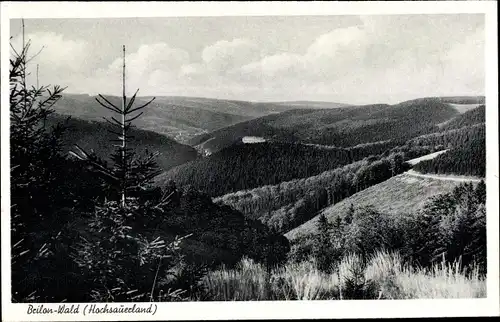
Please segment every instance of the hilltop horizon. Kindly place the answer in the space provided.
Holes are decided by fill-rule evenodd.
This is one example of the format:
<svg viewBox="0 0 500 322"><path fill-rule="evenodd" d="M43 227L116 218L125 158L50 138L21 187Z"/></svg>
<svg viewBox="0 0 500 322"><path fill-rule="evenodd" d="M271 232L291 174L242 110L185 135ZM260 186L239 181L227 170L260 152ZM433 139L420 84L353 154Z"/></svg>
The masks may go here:
<svg viewBox="0 0 500 322"><path fill-rule="evenodd" d="M410 97L407 99L391 102L379 101L367 101L363 103L353 103L349 101L332 100L310 99L304 100L306 99L260 100L251 100L239 98L232 98L209 96L181 95L140 95L140 90L137 97L145 98L158 97L168 98L199 99L229 101L238 102L261 103L287 104L300 103L313 103L336 104L347 106L350 106L380 104L394 105L400 103L420 99L441 98L439 99L456 98L476 98L484 100L485 98L485 94L472 95L449 95L449 94L425 96L418 96ZM67 91L66 90L65 95L86 96L92 97L100 94L104 96L117 97L121 97L121 94L90 93L82 93Z"/></svg>

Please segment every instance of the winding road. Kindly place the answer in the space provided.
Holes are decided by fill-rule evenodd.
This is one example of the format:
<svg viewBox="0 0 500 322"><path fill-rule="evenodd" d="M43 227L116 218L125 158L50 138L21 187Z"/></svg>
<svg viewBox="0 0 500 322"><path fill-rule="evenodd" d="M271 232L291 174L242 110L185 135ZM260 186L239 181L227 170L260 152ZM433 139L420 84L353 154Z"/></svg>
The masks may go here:
<svg viewBox="0 0 500 322"><path fill-rule="evenodd" d="M449 181L462 182L479 182L484 179L481 178L469 176L452 175L436 174L423 174L411 169L404 173L411 176L423 178L428 178L432 179ZM436 152L417 158L406 161L413 166L422 161L427 160L433 159L439 155L448 151L449 150L444 150Z"/></svg>

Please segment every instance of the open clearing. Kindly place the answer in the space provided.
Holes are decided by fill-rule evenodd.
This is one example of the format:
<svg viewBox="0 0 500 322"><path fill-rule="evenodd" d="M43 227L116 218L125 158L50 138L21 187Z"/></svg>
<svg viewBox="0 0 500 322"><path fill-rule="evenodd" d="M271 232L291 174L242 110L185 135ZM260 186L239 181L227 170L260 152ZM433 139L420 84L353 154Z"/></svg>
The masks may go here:
<svg viewBox="0 0 500 322"><path fill-rule="evenodd" d="M348 208L352 204L356 207L368 206L370 205L381 212L393 215L405 215L413 213L421 209L430 198L439 194L450 192L455 187L460 184L460 181L450 180L440 180L430 177L424 177L414 176L408 173L403 173L381 183L368 188L353 195L336 204L329 206L321 211L330 221L338 214L342 215L347 212ZM285 236L291 240L296 238L301 235L315 232L319 215L298 227L288 232Z"/></svg>
<svg viewBox="0 0 500 322"><path fill-rule="evenodd" d="M460 113L462 114L479 106L484 104L459 104L447 103L454 108Z"/></svg>
<svg viewBox="0 0 500 322"><path fill-rule="evenodd" d="M352 203L355 207L372 206L379 211L384 213L396 215L404 215L413 213L421 209L429 199L434 196L452 191L454 187L464 182L469 182L478 183L482 178L453 175L423 174L417 172L412 169L402 174L396 176L359 192L341 201L322 210L319 214L324 213L330 221L338 214L344 215ZM285 236L290 240L296 238L301 235L316 231L316 223L320 215L318 215L300 226L288 232ZM430 160L447 151L443 150L407 161L412 165L424 160Z"/></svg>
<svg viewBox="0 0 500 322"><path fill-rule="evenodd" d="M448 151L449 150L443 150L441 151L435 152L421 157L412 159L408 161L407 162L413 166L420 162L425 160L429 160L433 159L439 155L444 153Z"/></svg>

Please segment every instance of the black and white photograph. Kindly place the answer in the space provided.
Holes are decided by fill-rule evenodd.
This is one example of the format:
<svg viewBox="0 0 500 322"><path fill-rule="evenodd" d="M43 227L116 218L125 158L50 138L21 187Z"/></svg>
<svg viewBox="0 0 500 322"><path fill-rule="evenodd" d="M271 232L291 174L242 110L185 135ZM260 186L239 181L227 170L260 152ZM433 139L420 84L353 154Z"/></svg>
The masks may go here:
<svg viewBox="0 0 500 322"><path fill-rule="evenodd" d="M276 14L276 2L266 15L265 2L258 11L225 13L221 2L218 14L184 14L152 12L150 16L89 13L47 16L6 14L2 16L2 286L3 305L17 306L23 320L110 319L125 313L168 317L167 303L282 303L354 303L356 310L363 310L364 303L401 303L388 300L498 300L498 266L498 230L498 198L498 92L487 92L497 80L497 56L486 51L497 48L497 38L487 37L489 17L484 8L497 8L483 0L481 10L456 12L346 12L331 10L314 14Z"/></svg>

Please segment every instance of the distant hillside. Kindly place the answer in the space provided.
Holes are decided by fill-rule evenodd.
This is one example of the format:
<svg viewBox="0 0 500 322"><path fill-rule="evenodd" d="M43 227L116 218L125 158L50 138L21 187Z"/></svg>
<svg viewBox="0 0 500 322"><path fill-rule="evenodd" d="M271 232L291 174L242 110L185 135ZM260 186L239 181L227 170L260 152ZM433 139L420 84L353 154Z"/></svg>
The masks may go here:
<svg viewBox="0 0 500 322"><path fill-rule="evenodd" d="M66 121L67 117L55 114L48 118L48 125L55 125L58 121L68 127L63 136L63 142L67 153L76 144L89 151L93 149L99 156L104 157L109 155L112 148L112 144L111 139L116 139L116 136L108 131L112 127L104 122L89 121L83 120L73 117ZM133 128L130 133L134 137L130 144L131 148L135 149L137 153L141 153L147 150L151 152L160 152L157 161L161 169L166 170L189 161L195 160L198 156L196 150L189 146L181 144L163 135L150 131Z"/></svg>
<svg viewBox="0 0 500 322"><path fill-rule="evenodd" d="M238 108L233 108L235 104L223 101L205 100L200 99L192 101L187 99L177 98L170 99L159 97L145 110L141 118L135 121L137 127L142 129L149 130L172 137L179 141L183 141L194 135L210 131L265 114L261 113L254 113L245 109L241 109L241 114L234 114L226 111L236 112ZM69 115L83 119L93 121L102 121L102 116L110 116L111 112L101 107L96 101L95 96L66 94L54 106L55 111L60 114ZM116 105L120 107L121 102L119 97L104 96ZM148 98L144 97L139 97L135 100L137 105L141 105L147 102ZM216 107L220 107L218 111Z"/></svg>
<svg viewBox="0 0 500 322"><path fill-rule="evenodd" d="M326 109L333 108L345 107L350 106L350 104L338 103L333 102L315 101L287 101L283 102L272 102L272 104L280 106L287 106L294 107L302 109L311 108L317 109L326 108Z"/></svg>
<svg viewBox="0 0 500 322"><path fill-rule="evenodd" d="M441 125L440 128L444 131L446 130L457 129L481 123L485 123L486 113L485 109L485 105L481 105L473 109L465 112L455 117Z"/></svg>
<svg viewBox="0 0 500 322"><path fill-rule="evenodd" d="M318 211L332 204L350 196L360 190L383 181L408 169L409 165L403 164L403 158L390 156L386 158L371 157L339 167L333 170L326 171L314 176L284 182L274 185L269 185L228 194L214 199L214 202L227 205L241 212L250 219L258 219L279 232L284 233L314 217Z"/></svg>
<svg viewBox="0 0 500 322"><path fill-rule="evenodd" d="M380 104L374 105L343 107L332 109L305 109L293 110L238 123L234 125L195 137L187 142L201 150L206 150L211 153L215 152L239 141L245 136L253 136L280 141L309 143L342 147L347 147L376 141L395 140L406 140L412 137L437 131L437 125L459 114L456 109L445 103L430 99L424 100L404 102L393 106Z"/></svg>
<svg viewBox="0 0 500 322"><path fill-rule="evenodd" d="M371 205L377 210L384 213L400 216L413 213L423 207L429 198L442 193L451 192L460 182L431 179L427 178L414 177L408 174L404 173L359 192L348 198L321 211L332 223L337 216L343 216L347 211L352 203L356 208ZM285 235L289 240L293 240L303 235L316 234L318 215L300 226L290 231Z"/></svg>
<svg viewBox="0 0 500 322"><path fill-rule="evenodd" d="M485 129L486 131L485 123L480 123L456 129L451 129L446 131L430 133L416 137L408 141L406 144L410 146L441 146L444 148L448 148L459 147L464 145L476 138L485 137Z"/></svg>
<svg viewBox="0 0 500 322"><path fill-rule="evenodd" d="M450 97L441 97L437 99L439 99L443 102L455 104L485 104L485 96L454 96Z"/></svg>
<svg viewBox="0 0 500 322"><path fill-rule="evenodd" d="M412 100L406 101L408 102L431 101L436 101L444 103L457 104L485 104L485 96L445 96L441 97L430 97L420 98Z"/></svg>
<svg viewBox="0 0 500 322"><path fill-rule="evenodd" d="M180 185L191 185L213 197L240 190L249 189L265 185L278 183L298 178L309 177L320 173L352 162L349 152L344 149L324 149L292 143L266 143L234 145L202 159L187 163L172 169L156 178L160 182L172 179Z"/></svg>
<svg viewBox="0 0 500 322"><path fill-rule="evenodd" d="M461 145L455 147L431 160L426 160L419 163L413 168L417 171L424 173L451 174L474 176L485 177L486 171L486 142L484 134L482 131L482 135L477 136Z"/></svg>
<svg viewBox="0 0 500 322"><path fill-rule="evenodd" d="M446 103L455 109L460 113L464 113L473 109L481 105L485 104L485 96L458 96L454 97L433 97L421 98L413 100L407 102L420 102L433 101L437 102Z"/></svg>
<svg viewBox="0 0 500 322"><path fill-rule="evenodd" d="M240 122L254 118L298 108L307 108L308 102L302 102L299 106L285 102L279 103L255 102L192 97L164 97L160 96L145 110L143 116L136 121L137 128L154 131L171 137L180 142L184 142L194 136L228 126ZM102 117L110 114L95 101L96 96L92 96L81 94L64 94L54 107L57 113L74 116L82 119L94 121L101 121ZM104 96L118 106L122 103L119 97ZM136 104L143 104L153 97L137 97ZM331 103L334 108L340 104Z"/></svg>

